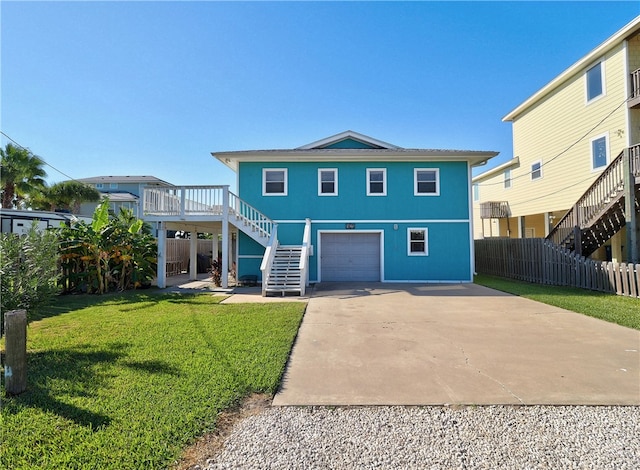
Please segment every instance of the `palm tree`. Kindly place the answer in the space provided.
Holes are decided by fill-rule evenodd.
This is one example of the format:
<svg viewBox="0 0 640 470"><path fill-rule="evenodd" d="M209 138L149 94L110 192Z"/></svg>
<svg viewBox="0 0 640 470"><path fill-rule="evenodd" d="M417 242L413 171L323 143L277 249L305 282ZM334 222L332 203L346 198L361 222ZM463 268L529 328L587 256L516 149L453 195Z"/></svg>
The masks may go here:
<svg viewBox="0 0 640 470"><path fill-rule="evenodd" d="M44 161L32 154L29 150L15 146L9 142L4 149L0 148L0 184L2 208L12 208L17 206L29 193L34 192L45 186L44 177L47 175L43 168Z"/></svg>
<svg viewBox="0 0 640 470"><path fill-rule="evenodd" d="M32 198L32 207L45 210L69 210L76 215L80 210L80 205L84 202L96 202L100 200L100 192L93 187L76 181L63 181L65 182L56 183L49 187L44 188Z"/></svg>

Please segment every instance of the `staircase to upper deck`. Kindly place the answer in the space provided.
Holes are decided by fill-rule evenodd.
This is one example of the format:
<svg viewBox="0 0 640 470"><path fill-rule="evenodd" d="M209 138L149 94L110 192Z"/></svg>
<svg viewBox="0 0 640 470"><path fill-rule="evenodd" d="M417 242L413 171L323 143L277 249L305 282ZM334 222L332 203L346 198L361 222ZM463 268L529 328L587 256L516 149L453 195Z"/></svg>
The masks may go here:
<svg viewBox="0 0 640 470"><path fill-rule="evenodd" d="M640 212L640 144L623 151L618 155L585 192L576 203L560 220L548 235L547 239L583 256L588 256L603 245L625 225L625 198L627 183L633 187L636 212ZM625 160L625 152L629 153Z"/></svg>
<svg viewBox="0 0 640 470"><path fill-rule="evenodd" d="M182 186L171 188L145 188L143 197L144 217L146 221L161 221L187 224L192 223L217 221L230 223L251 238L266 248L261 267L263 278L263 294L296 292L304 296L308 275L308 259L310 252L310 220L306 223L302 244L298 246L279 246L277 234L277 224L261 212L247 203L229 190L227 186Z"/></svg>

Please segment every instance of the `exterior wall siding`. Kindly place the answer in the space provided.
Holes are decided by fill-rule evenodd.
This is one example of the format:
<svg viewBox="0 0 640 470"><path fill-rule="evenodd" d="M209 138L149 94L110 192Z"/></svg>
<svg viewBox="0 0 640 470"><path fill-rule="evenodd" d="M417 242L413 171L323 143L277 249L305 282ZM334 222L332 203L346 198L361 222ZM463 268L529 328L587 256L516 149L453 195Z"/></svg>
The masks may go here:
<svg viewBox="0 0 640 470"><path fill-rule="evenodd" d="M625 71L625 50L621 45L603 57L605 95L586 104L585 69L514 120L513 127L514 155L519 157L521 166L512 169L512 188L496 200L509 200L512 214L516 216L568 209L577 200L598 175L600 171L593 171L591 161L591 139L604 134L608 136L609 161L617 156L627 145L627 109L624 103L627 93ZM543 162L543 178L532 182L529 174L532 163L539 160ZM611 113L603 123L597 124Z"/></svg>
<svg viewBox="0 0 640 470"><path fill-rule="evenodd" d="M310 258L310 281L318 281L319 232L324 231L383 231L382 270L381 278L385 281L435 281L472 282L471 243L469 212L468 164L464 162L332 162L302 162L291 164L241 162L239 169L239 196L278 223L278 238L281 245L301 245L305 218L312 220L312 242L315 252ZM253 274L260 276L259 269L264 248L241 233L239 240L238 275ZM440 196L414 196L414 168L435 168L439 169ZM286 168L288 176L287 196L262 196L262 168ZM318 168L338 168L338 196L318 196L317 179ZM387 196L367 196L366 168L387 168ZM408 228L428 228L428 256L408 256Z"/></svg>

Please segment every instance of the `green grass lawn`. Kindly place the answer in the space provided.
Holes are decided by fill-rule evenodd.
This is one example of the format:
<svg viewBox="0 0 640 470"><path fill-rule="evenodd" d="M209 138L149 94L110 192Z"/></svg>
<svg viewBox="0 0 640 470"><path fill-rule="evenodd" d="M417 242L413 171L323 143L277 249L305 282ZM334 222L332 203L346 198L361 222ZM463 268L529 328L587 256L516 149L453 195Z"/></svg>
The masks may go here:
<svg viewBox="0 0 640 470"><path fill-rule="evenodd" d="M477 275L474 279L474 283L527 298L544 303L587 315L635 329L640 329L640 300L633 298L568 287L551 286L529 283L497 277L484 275Z"/></svg>
<svg viewBox="0 0 640 470"><path fill-rule="evenodd" d="M283 303L220 305L221 298L208 295L149 294L129 293L99 297L60 297L54 306L42 311L28 327L28 392L2 401L2 440L0 452L0 468L77 469L118 469L165 468L180 456L182 449L196 437L213 428L218 413L254 392L274 393L278 385L305 307L302 303Z"/></svg>

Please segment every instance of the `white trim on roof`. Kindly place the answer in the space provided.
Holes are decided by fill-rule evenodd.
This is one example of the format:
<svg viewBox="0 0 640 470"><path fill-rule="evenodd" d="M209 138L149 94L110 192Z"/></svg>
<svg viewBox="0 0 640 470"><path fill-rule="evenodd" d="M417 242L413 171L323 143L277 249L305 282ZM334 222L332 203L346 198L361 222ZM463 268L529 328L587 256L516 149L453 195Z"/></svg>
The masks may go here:
<svg viewBox="0 0 640 470"><path fill-rule="evenodd" d="M564 83L577 73L581 73L585 68L595 62L599 57L604 55L610 50L627 39L627 37L640 30L640 16L638 16L605 41L598 46L581 59L575 63L505 116L501 121L506 122L513 121L518 115L522 114L525 110L544 97L559 86Z"/></svg>
<svg viewBox="0 0 640 470"><path fill-rule="evenodd" d="M517 156L510 160L494 168L488 170L472 178L472 183L482 180L487 179L485 178L493 176L498 173L504 170L512 167L519 164L519 157Z"/></svg>
<svg viewBox="0 0 640 470"><path fill-rule="evenodd" d="M327 137L319 140L299 147L296 149L313 149L322 148L349 138L373 146L388 149L398 149L399 147L389 143L349 130L337 134L329 137Z"/></svg>

